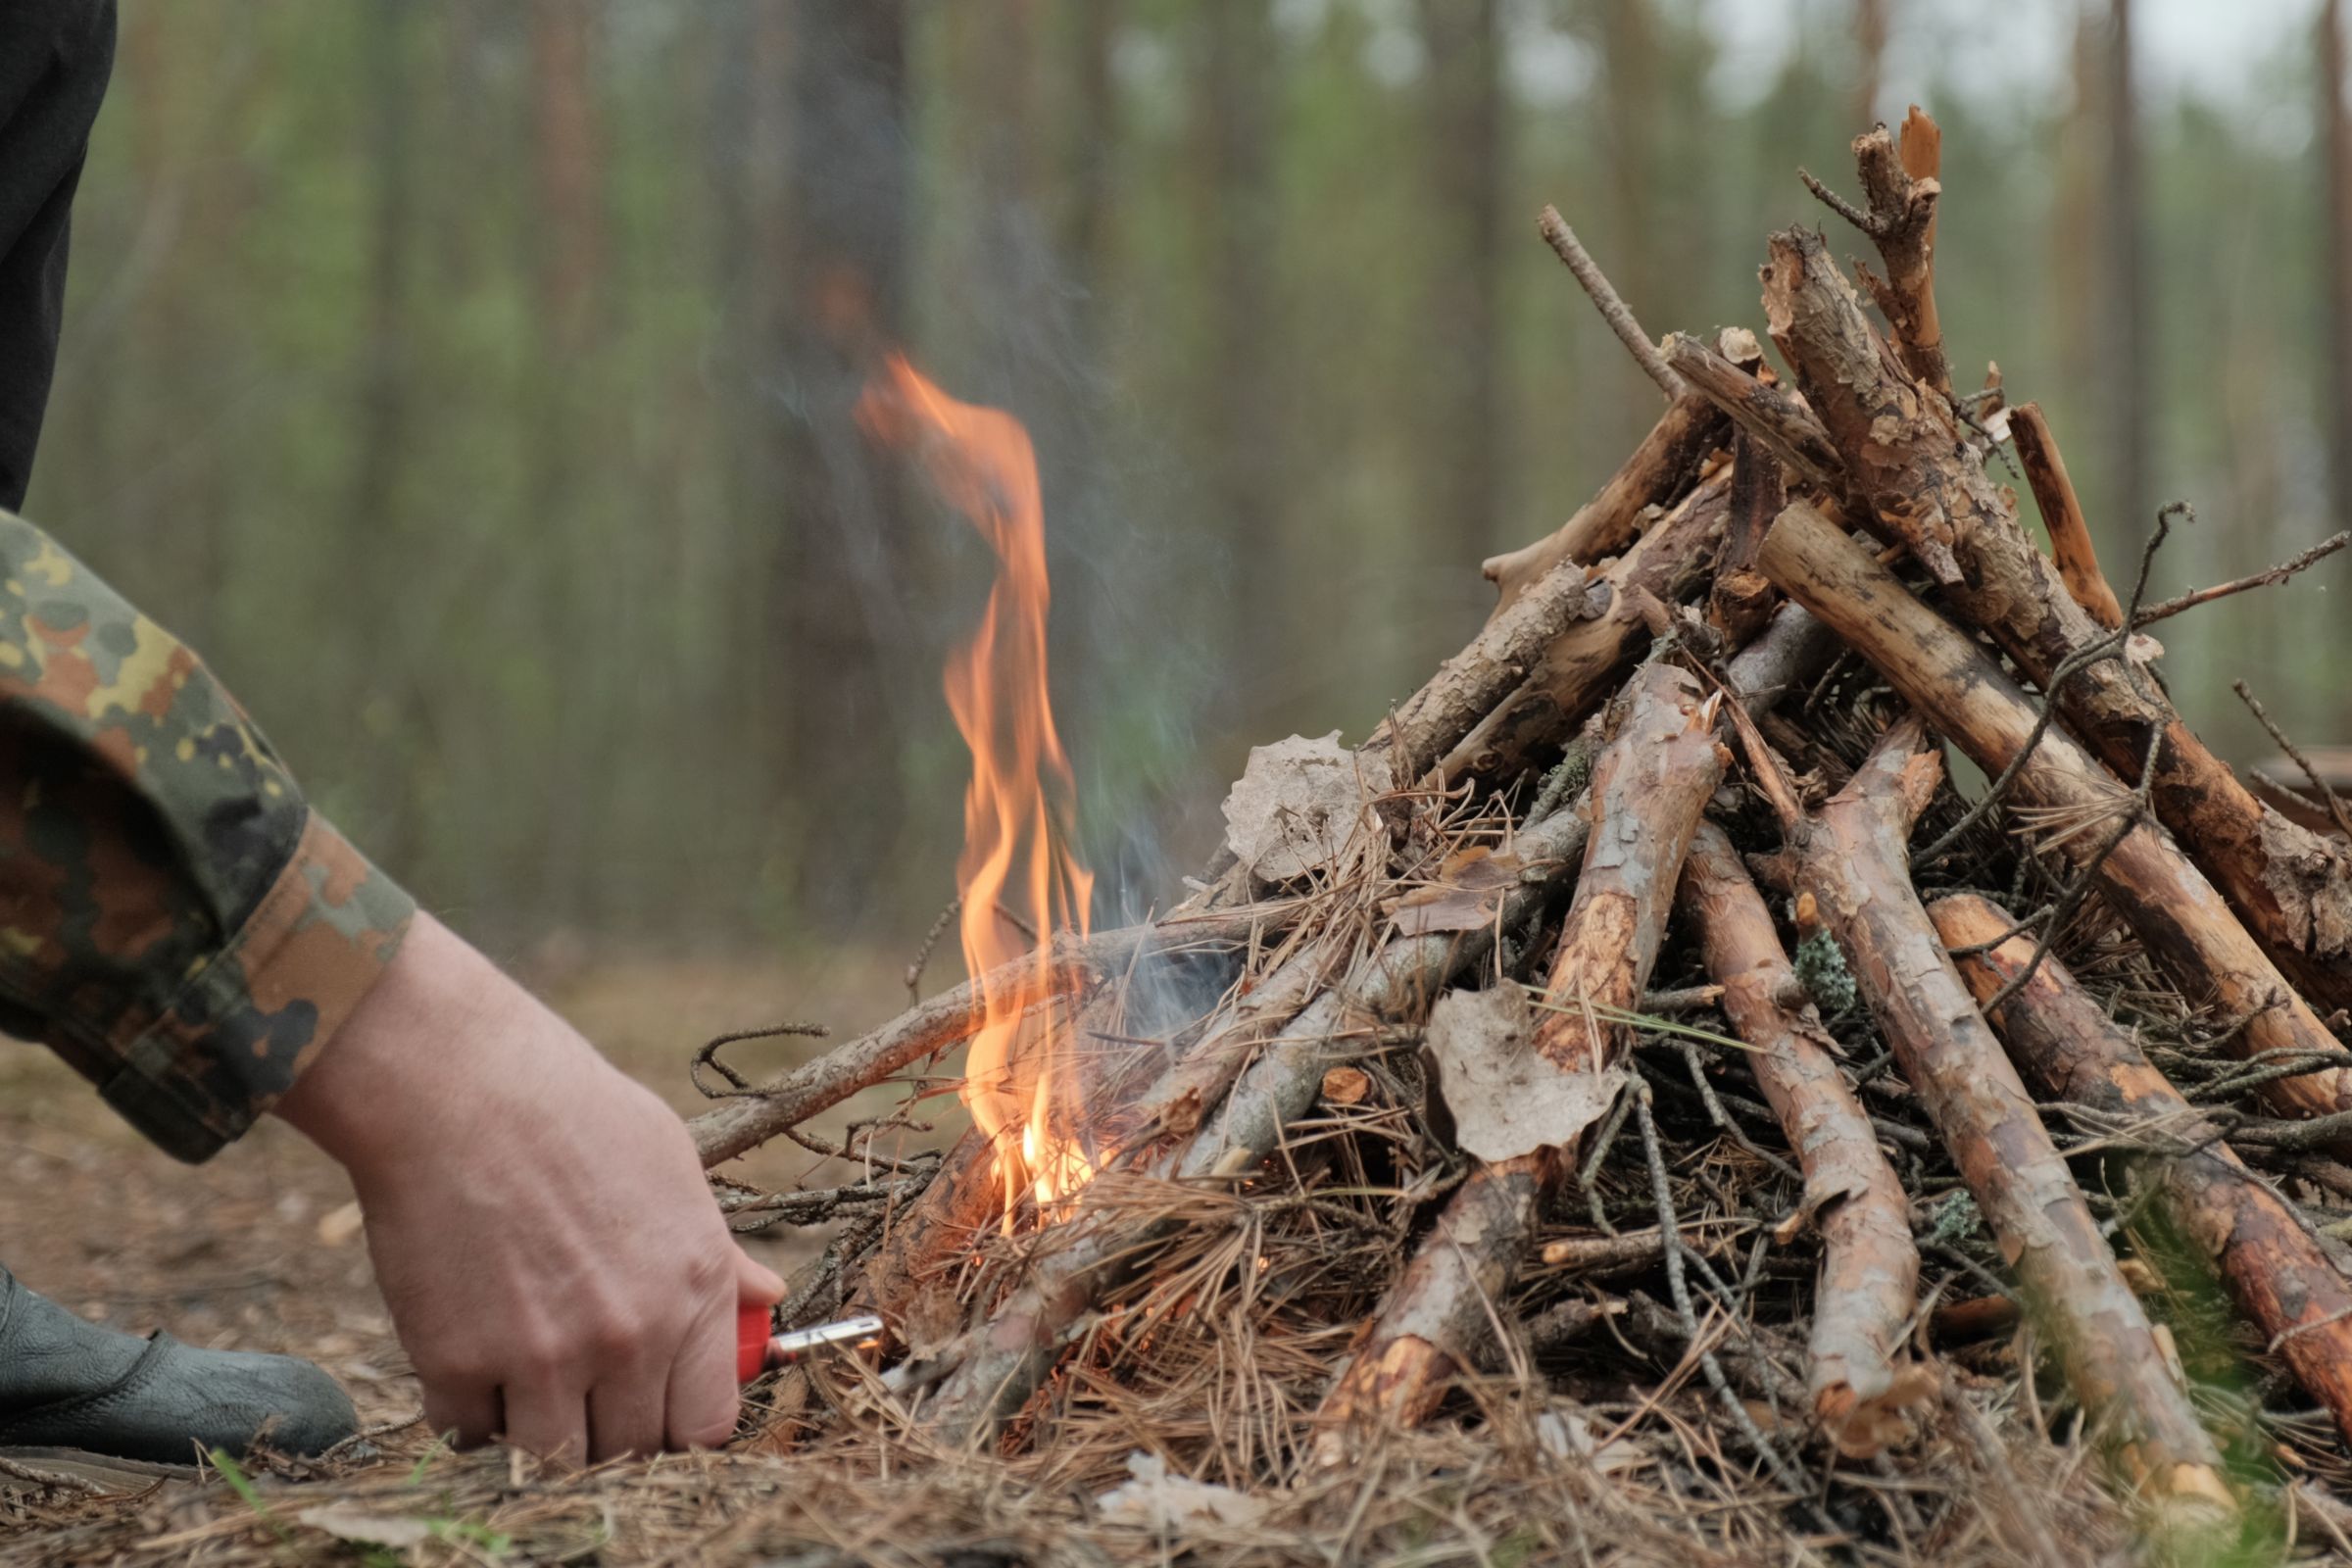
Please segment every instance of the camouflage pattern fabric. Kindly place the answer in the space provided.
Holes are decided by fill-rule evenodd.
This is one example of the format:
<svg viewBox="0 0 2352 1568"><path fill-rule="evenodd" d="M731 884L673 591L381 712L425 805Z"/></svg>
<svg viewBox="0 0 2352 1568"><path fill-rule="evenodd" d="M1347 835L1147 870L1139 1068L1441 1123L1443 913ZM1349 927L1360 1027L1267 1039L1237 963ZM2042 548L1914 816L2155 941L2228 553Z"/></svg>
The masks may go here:
<svg viewBox="0 0 2352 1568"><path fill-rule="evenodd" d="M55 1048L144 1134L178 1158L200 1161L239 1135L287 1088L382 972L413 918L414 901L312 810L269 743L193 654L30 523L0 511L0 1028Z"/></svg>

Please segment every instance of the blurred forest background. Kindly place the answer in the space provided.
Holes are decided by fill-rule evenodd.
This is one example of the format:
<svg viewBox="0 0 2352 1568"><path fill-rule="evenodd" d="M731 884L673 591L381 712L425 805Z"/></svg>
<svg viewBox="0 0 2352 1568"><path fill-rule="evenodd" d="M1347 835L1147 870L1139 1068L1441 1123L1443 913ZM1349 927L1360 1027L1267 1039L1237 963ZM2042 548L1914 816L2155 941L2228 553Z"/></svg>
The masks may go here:
<svg viewBox="0 0 2352 1568"><path fill-rule="evenodd" d="M557 931L684 946L909 942L951 894L965 762L937 676L985 596L992 564L975 536L850 422L867 320L961 397L1011 408L1038 439L1054 573L1054 679L1093 855L1115 898L1166 900L1249 745L1296 730L1362 733L1484 617L1480 558L1550 530L1607 474L1657 413L1656 397L1531 229L1537 206L1557 201L1652 332L1761 322L1754 275L1769 226L1829 220L1794 178L1799 164L1850 190L1849 137L1917 99L1946 126L1938 292L1960 380L1992 360L2051 416L2120 580L2161 501L2193 500L2201 521L2159 561L2158 595L2245 571L2322 538L2352 513L2352 184L2336 0L2049 0L2000 7L1915 0L122 0L119 70L81 188L64 364L27 512L207 655L263 721L328 813L462 928L515 948ZM2227 681L2242 674L2302 739L2352 740L2343 558L2302 580L2170 623L2168 674L2199 724L2242 760L2262 751Z"/></svg>

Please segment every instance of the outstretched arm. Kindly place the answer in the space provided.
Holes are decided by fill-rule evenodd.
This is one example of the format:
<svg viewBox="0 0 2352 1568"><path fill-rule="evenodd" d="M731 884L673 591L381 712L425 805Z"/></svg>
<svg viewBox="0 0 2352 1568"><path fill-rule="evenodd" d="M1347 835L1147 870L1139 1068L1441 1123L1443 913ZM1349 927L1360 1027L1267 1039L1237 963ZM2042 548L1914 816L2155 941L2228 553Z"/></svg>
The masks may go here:
<svg viewBox="0 0 2352 1568"><path fill-rule="evenodd" d="M272 1104L351 1171L380 1278L436 1424L473 1442L498 1434L541 1452L581 1458L722 1441L734 1421L733 1318L738 1298L774 1300L781 1283L743 1257L715 1210L682 1123L510 978L427 914L313 810L266 739L192 654L31 524L0 512L0 1027L53 1045L148 1137L183 1159L207 1158Z"/></svg>

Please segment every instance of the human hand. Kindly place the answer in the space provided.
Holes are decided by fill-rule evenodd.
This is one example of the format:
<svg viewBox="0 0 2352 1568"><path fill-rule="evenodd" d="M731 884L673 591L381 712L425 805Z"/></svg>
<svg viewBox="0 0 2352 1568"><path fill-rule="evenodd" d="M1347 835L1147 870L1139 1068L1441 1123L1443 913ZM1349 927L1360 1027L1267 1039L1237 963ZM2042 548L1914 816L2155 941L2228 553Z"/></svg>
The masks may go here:
<svg viewBox="0 0 2352 1568"><path fill-rule="evenodd" d="M542 1455L580 1461L722 1443L736 1423L735 1330L738 1301L774 1302L784 1286L736 1247L708 1189L686 1127L659 1099L610 1065L575 1031L448 929L420 912L391 967L275 1108L346 1167L358 1192L375 1269L399 1335L423 1384L426 1419L468 1445L498 1437Z"/></svg>

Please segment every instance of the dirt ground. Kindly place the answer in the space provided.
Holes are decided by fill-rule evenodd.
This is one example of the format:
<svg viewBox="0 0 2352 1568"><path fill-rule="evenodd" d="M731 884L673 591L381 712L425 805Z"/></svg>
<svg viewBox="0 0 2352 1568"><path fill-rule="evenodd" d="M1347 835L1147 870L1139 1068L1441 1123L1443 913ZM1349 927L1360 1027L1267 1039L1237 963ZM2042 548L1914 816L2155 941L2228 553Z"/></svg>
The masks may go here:
<svg viewBox="0 0 2352 1568"><path fill-rule="evenodd" d="M0 1042L0 1259L26 1284L94 1320L139 1335L160 1328L193 1345L299 1354L317 1360L346 1385L366 1423L391 1423L418 1410L418 1394L374 1283L350 1188L339 1169L292 1130L270 1119L205 1166L185 1167L145 1144L50 1053L15 1042ZM619 1064L688 1115L708 1103L688 1080L693 1051L713 1034L789 1019L828 1020L841 1038L903 1007L902 957L835 958L806 975L754 959L563 961L528 975L538 990ZM780 1143L727 1168L765 1185L828 1184L825 1160ZM823 1041L787 1037L731 1047L728 1057L758 1076L826 1048ZM756 1256L783 1272L813 1253L823 1235L781 1228L743 1240ZM850 1105L810 1126L820 1136L880 1109L887 1093ZM938 1100L946 1138L959 1130L953 1097Z"/></svg>

